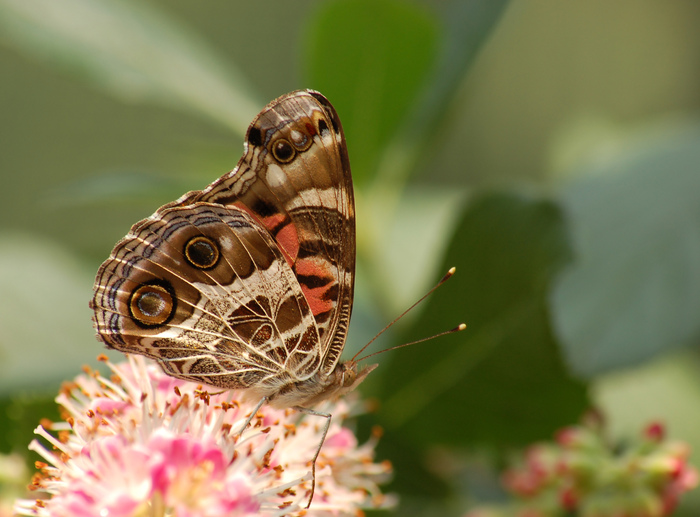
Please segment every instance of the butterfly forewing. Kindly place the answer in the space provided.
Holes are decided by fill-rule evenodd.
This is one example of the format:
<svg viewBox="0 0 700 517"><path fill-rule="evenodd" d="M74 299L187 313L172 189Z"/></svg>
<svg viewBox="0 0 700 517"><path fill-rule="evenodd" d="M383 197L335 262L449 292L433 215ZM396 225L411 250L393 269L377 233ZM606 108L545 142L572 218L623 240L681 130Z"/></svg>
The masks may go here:
<svg viewBox="0 0 700 517"><path fill-rule="evenodd" d="M354 200L345 140L337 115L328 101L317 92L304 91L287 94L267 106L248 128L245 153L236 168L202 191L191 192L135 225L127 237L121 241L99 271L92 304L99 336L109 347L156 358L168 374L224 388L248 388L255 394L271 398L280 387L311 378L315 374L328 375L338 362L345 340L352 304L355 251Z"/></svg>
<svg viewBox="0 0 700 517"><path fill-rule="evenodd" d="M330 373L337 362L344 344L352 306L355 254L354 198L347 150L341 124L333 106L319 93L306 91L292 93L279 98L265 108L248 129L246 139L246 152L236 168L204 190L186 195L178 203L184 204L200 201L241 207L268 228L294 272L314 315L322 342L323 373Z"/></svg>

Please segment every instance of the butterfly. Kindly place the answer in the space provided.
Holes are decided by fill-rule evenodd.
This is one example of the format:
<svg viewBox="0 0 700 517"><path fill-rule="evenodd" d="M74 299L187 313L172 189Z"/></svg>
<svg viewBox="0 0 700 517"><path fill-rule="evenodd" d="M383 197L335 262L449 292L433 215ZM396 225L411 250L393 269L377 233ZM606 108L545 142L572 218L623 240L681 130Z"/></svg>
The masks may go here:
<svg viewBox="0 0 700 517"><path fill-rule="evenodd" d="M310 409L317 403L353 390L376 365L360 368L354 360L340 362L352 310L356 253L354 193L346 143L339 117L330 102L317 91L303 90L286 94L267 105L250 125L246 133L243 156L234 169L200 191L192 191L158 209L153 215L134 224L127 236L118 242L97 273L91 305L98 338L109 348L153 358L171 376L224 389L242 390L247 397L278 408L292 408L327 418L323 440L332 415ZM315 487L315 464L322 442L311 465Z"/></svg>

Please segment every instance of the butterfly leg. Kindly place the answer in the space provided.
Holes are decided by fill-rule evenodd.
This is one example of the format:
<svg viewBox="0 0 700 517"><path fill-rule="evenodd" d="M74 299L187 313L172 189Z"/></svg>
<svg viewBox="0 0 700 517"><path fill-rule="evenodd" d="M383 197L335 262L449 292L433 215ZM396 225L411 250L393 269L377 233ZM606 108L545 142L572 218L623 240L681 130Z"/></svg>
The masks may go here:
<svg viewBox="0 0 700 517"><path fill-rule="evenodd" d="M240 430L237 434L240 436L250 424L250 423L262 406L267 402L268 398L263 396L262 398L255 407Z"/></svg>
<svg viewBox="0 0 700 517"><path fill-rule="evenodd" d="M322 417L327 419L322 432L322 436L312 460L312 485L309 500L306 509L310 507L314 495L316 478L316 462L326 438L331 422L332 415L329 413L317 411L311 409L298 406L295 406L293 409L305 414Z"/></svg>

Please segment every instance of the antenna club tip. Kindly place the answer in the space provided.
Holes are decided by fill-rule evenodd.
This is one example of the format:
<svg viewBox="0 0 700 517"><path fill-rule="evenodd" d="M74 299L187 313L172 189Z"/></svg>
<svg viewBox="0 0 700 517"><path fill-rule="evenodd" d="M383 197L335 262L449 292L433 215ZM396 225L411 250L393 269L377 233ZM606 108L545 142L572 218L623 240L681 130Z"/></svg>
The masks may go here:
<svg viewBox="0 0 700 517"><path fill-rule="evenodd" d="M462 331L466 329L467 327L468 326L464 323L462 323L456 327L456 331Z"/></svg>
<svg viewBox="0 0 700 517"><path fill-rule="evenodd" d="M438 286L441 285L454 275L456 271L456 267L451 267L447 272L442 278L438 284Z"/></svg>

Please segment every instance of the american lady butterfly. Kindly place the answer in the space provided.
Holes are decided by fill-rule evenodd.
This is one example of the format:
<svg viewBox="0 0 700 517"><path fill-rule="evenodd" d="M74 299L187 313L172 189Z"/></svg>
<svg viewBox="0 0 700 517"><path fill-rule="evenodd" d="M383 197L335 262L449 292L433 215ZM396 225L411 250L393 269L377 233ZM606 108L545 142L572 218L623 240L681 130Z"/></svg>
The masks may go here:
<svg viewBox="0 0 700 517"><path fill-rule="evenodd" d="M245 390L246 396L279 408L292 408L326 417L326 432L332 415L311 410L316 403L354 389L376 365L359 370L356 361L340 362L352 310L355 266L355 224L353 187L345 139L339 119L330 102L318 92L307 90L283 95L264 108L247 130L243 156L234 169L201 191L193 191L158 209L152 216L136 223L98 270L91 307L98 336L109 348L154 358L168 375L220 388Z"/></svg>

